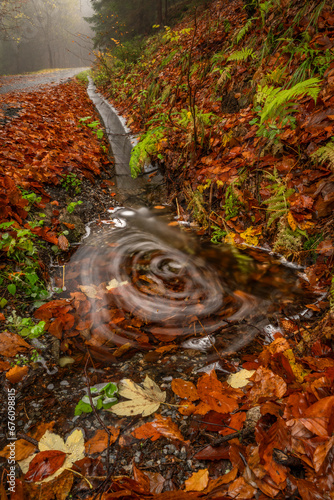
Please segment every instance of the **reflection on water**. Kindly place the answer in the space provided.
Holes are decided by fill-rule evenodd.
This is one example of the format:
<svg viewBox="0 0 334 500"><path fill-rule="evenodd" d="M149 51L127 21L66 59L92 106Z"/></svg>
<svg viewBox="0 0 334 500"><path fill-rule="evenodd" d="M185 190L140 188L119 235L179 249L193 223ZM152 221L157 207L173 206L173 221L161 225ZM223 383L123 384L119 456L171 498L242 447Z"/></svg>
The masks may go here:
<svg viewBox="0 0 334 500"><path fill-rule="evenodd" d="M246 344L269 322L267 318L279 310L281 306L303 297L302 282L296 269L286 266L266 253L252 248L247 254L227 246L219 247L201 243L190 235L166 224L161 217L155 217L146 209L122 209L115 212L111 221L100 234L90 236L72 258L66 269L67 289L71 292L81 292L75 296L83 325L81 331L88 344L113 346L128 343L137 347L148 348L161 342L180 341L187 347L196 348L196 342L203 350L203 342L198 343L198 338L214 334L217 348L223 353L231 352ZM89 298L89 305L82 306L82 294ZM208 348L214 344L209 337Z"/></svg>

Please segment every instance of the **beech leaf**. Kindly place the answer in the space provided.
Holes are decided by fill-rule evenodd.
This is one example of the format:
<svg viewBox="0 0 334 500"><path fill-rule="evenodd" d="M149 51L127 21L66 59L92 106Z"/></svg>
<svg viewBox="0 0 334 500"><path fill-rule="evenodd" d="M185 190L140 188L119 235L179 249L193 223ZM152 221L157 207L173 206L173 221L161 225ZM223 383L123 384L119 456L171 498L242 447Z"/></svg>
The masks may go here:
<svg viewBox="0 0 334 500"><path fill-rule="evenodd" d="M127 415L127 416L140 414L141 413L143 417L154 413L159 407L161 403L165 402L166 396L166 392L161 391L157 384L147 376L143 384L143 388L129 379L122 380L119 385L119 395L129 399L129 401L122 402L115 405L107 411L110 411L120 416Z"/></svg>

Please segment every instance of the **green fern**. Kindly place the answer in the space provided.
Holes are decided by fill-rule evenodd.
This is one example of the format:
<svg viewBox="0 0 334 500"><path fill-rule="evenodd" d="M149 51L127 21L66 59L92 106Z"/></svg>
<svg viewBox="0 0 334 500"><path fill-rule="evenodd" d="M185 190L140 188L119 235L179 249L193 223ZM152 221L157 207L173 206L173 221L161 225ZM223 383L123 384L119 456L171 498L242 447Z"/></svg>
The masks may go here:
<svg viewBox="0 0 334 500"><path fill-rule="evenodd" d="M235 37L235 42L237 45L246 34L250 29L253 23L253 19L254 20L258 18L250 18L246 23L236 34Z"/></svg>
<svg viewBox="0 0 334 500"><path fill-rule="evenodd" d="M279 66L273 70L265 75L262 80L264 83L268 84L270 83L278 85L281 83L282 79L284 79L286 67Z"/></svg>
<svg viewBox="0 0 334 500"><path fill-rule="evenodd" d="M334 135L331 139L325 146L321 147L311 155L312 159L315 160L319 161L320 163L329 162L329 165L332 170L334 170Z"/></svg>
<svg viewBox="0 0 334 500"><path fill-rule="evenodd" d="M267 225L268 229L275 220L284 216L288 213L289 209L289 203L286 199L294 193L294 189L290 188L288 190L286 186L283 182L279 177L275 168L273 174L267 173L266 177L274 183L269 187L273 194L270 198L262 202L262 203L267 205L267 210L269 214Z"/></svg>
<svg viewBox="0 0 334 500"><path fill-rule="evenodd" d="M293 99L307 94L316 101L318 95L320 91L320 86L321 80L317 78L311 78L299 83L288 89L269 87L266 86L262 88L262 92L266 92L266 96L263 97L264 105L260 117L260 123L262 124L267 120L283 116L294 111L293 106L296 104L289 102Z"/></svg>
<svg viewBox="0 0 334 500"><path fill-rule="evenodd" d="M256 52L255 54L252 48L244 48L239 51L235 51L230 54L227 59L228 63L230 61L235 61L239 62L247 60L250 56L253 59L257 58Z"/></svg>

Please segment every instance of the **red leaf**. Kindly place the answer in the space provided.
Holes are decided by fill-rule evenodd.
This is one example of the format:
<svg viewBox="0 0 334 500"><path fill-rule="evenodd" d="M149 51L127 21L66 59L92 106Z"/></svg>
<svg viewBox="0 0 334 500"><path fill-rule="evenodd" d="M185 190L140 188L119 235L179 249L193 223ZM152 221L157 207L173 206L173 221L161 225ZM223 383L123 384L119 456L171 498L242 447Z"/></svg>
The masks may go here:
<svg viewBox="0 0 334 500"><path fill-rule="evenodd" d="M32 482L40 481L56 472L63 464L66 457L66 453L56 450L46 450L48 451L41 452L36 455L30 463L28 471L25 476L25 481L29 482L34 481Z"/></svg>

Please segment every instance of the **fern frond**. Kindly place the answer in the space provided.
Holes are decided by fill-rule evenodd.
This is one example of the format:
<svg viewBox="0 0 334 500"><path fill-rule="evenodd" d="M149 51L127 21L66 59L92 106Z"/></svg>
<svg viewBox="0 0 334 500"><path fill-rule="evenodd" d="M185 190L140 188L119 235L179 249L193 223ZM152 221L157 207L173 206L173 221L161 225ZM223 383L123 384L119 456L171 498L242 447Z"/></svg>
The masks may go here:
<svg viewBox="0 0 334 500"><path fill-rule="evenodd" d="M282 78L284 77L286 67L279 66L267 74L263 77L263 81L266 83L273 83L277 85L281 83Z"/></svg>
<svg viewBox="0 0 334 500"><path fill-rule="evenodd" d="M271 102L276 96L278 92L282 89L269 86L267 85L263 86L259 84L257 90L257 92L255 98L255 104L259 104L261 105L265 103L267 104Z"/></svg>
<svg viewBox="0 0 334 500"><path fill-rule="evenodd" d="M294 193L294 189L290 188L288 189L278 175L277 171L278 170L274 169L273 173L266 172L266 177L274 184L268 188L272 191L273 195L262 203L268 205L266 210L270 213L268 218L267 227L269 227L275 220L284 216L288 213L289 209L289 203L286 199Z"/></svg>
<svg viewBox="0 0 334 500"><path fill-rule="evenodd" d="M326 146L321 147L311 155L311 156L313 160L317 160L321 163L327 162L328 160L330 168L334 170L334 137L332 137L332 140L325 145Z"/></svg>
<svg viewBox="0 0 334 500"><path fill-rule="evenodd" d="M236 34L235 37L235 42L237 45L240 41L246 34L250 29L252 25L254 19L258 19L256 18L250 18L246 23Z"/></svg>
<svg viewBox="0 0 334 500"><path fill-rule="evenodd" d="M269 95L265 100L264 106L261 115L260 123L263 124L264 121L279 116L287 106L291 99L307 94L316 101L318 95L320 91L320 85L321 80L317 78L312 78L299 83L288 89L280 89L282 88L275 89L272 87L264 87Z"/></svg>
<svg viewBox="0 0 334 500"><path fill-rule="evenodd" d="M253 49L249 48L244 48L239 51L235 51L230 54L227 59L228 63L230 61L236 61L238 62L246 60L250 57L254 59L258 56L254 53Z"/></svg>

